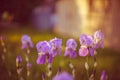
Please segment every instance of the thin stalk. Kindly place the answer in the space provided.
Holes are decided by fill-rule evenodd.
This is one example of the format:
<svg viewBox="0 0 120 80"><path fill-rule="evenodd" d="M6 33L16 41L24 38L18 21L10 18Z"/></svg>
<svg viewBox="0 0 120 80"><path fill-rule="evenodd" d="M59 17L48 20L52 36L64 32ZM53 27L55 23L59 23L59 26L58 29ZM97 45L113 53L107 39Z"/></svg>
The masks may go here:
<svg viewBox="0 0 120 80"><path fill-rule="evenodd" d="M28 48L27 47L25 57L26 63L27 75L27 80L29 80L30 74L30 66L28 65L29 63L29 59L30 49Z"/></svg>
<svg viewBox="0 0 120 80"><path fill-rule="evenodd" d="M89 80L89 68L88 61L88 57L87 55L85 66L87 73L88 80Z"/></svg>
<svg viewBox="0 0 120 80"><path fill-rule="evenodd" d="M76 70L75 67L71 62L71 57L69 60L69 66L72 70L72 75L75 79L75 74Z"/></svg>
<svg viewBox="0 0 120 80"><path fill-rule="evenodd" d="M2 36L0 39L1 45L3 49L2 48L3 52L1 55L2 61L4 66L5 64L5 54L7 51L4 40L2 38ZM11 77L11 71L10 71L7 69L9 77ZM5 65L5 67L6 67L6 66Z"/></svg>
<svg viewBox="0 0 120 80"><path fill-rule="evenodd" d="M49 79L52 80L52 63L49 63L48 58L49 60L49 55L47 55L46 58L46 63L47 69L47 73L46 73Z"/></svg>

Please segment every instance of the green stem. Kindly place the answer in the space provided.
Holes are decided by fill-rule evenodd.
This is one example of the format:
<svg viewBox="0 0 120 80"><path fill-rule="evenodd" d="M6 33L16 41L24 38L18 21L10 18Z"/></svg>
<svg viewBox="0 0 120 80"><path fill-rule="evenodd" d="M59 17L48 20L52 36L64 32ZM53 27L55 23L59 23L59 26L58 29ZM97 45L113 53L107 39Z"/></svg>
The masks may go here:
<svg viewBox="0 0 120 80"><path fill-rule="evenodd" d="M27 80L29 80L30 73L30 69L27 65L29 62L29 57L30 51L28 47L26 50L25 59L26 57L26 62L27 74Z"/></svg>
<svg viewBox="0 0 120 80"><path fill-rule="evenodd" d="M88 80L89 80L89 71L90 70L86 69L87 73ZM88 55L86 59L87 65L88 63L88 58L89 60Z"/></svg>
<svg viewBox="0 0 120 80"><path fill-rule="evenodd" d="M75 70L76 72L75 67L71 62L71 57L69 60L69 66L72 70L72 76L75 77Z"/></svg>

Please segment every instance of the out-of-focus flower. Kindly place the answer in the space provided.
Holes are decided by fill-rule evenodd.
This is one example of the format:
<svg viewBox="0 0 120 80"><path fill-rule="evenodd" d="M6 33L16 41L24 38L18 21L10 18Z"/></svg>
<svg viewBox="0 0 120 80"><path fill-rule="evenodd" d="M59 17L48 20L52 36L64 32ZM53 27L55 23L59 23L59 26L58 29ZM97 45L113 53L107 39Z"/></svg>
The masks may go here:
<svg viewBox="0 0 120 80"><path fill-rule="evenodd" d="M42 80L45 80L46 76L46 75L43 71L42 76Z"/></svg>
<svg viewBox="0 0 120 80"><path fill-rule="evenodd" d="M52 80L74 80L73 76L66 72L62 72L54 76Z"/></svg>
<svg viewBox="0 0 120 80"><path fill-rule="evenodd" d="M44 64L46 61L46 56L44 55L40 55L42 56L38 56L37 60L37 64Z"/></svg>
<svg viewBox="0 0 120 80"><path fill-rule="evenodd" d="M102 47L103 49L104 45L104 34L99 30L94 33L94 37L90 35L88 35L82 34L80 38L81 49L80 47L79 51L79 55L82 56L87 56L88 54L88 53L92 56L94 56L95 49Z"/></svg>
<svg viewBox="0 0 120 80"><path fill-rule="evenodd" d="M1 40L5 40L5 36L3 35L1 36L0 37Z"/></svg>
<svg viewBox="0 0 120 80"><path fill-rule="evenodd" d="M58 74L60 74L62 70L61 71L61 67L58 67L57 75Z"/></svg>
<svg viewBox="0 0 120 80"><path fill-rule="evenodd" d="M89 48L88 49L91 56L94 56L94 51L95 49L91 47Z"/></svg>
<svg viewBox="0 0 120 80"><path fill-rule="evenodd" d="M46 55L42 55L38 56L37 61L36 60L37 64L42 64L47 63L45 62L51 63L53 59L52 55L50 55L44 54Z"/></svg>
<svg viewBox="0 0 120 80"><path fill-rule="evenodd" d="M68 39L66 45L66 46L75 50L76 50L77 46L77 44L75 40L73 39Z"/></svg>
<svg viewBox="0 0 120 80"><path fill-rule="evenodd" d="M94 47L93 49L94 42L94 38L90 35L88 35L82 34L80 38L81 49L80 47L79 52L79 56L86 56L90 53L91 56L95 55L94 54Z"/></svg>
<svg viewBox="0 0 120 80"><path fill-rule="evenodd" d="M36 64L42 64L47 63L45 62L51 63L53 58L51 54L50 53L50 48L51 50L49 43L50 42L44 41L40 42L39 41L36 45L36 46L38 53L38 57L36 62L38 63Z"/></svg>
<svg viewBox="0 0 120 80"><path fill-rule="evenodd" d="M28 68L32 67L32 63L28 62L27 65Z"/></svg>
<svg viewBox="0 0 120 80"><path fill-rule="evenodd" d="M74 39L70 39L68 40L67 40L65 52L64 56L68 56L68 54L71 58L75 58L77 56L76 52L77 44L75 40Z"/></svg>
<svg viewBox="0 0 120 80"><path fill-rule="evenodd" d="M89 49L88 51L87 47L81 47L79 50L79 56L83 56L83 57L88 55L89 53Z"/></svg>
<svg viewBox="0 0 120 80"><path fill-rule="evenodd" d="M83 34L80 36L80 44L83 45L87 45L87 35Z"/></svg>
<svg viewBox="0 0 120 80"><path fill-rule="evenodd" d="M19 54L16 58L16 63L19 64L22 62L22 58Z"/></svg>
<svg viewBox="0 0 120 80"><path fill-rule="evenodd" d="M105 70L103 70L101 74L100 80L107 80L108 78L107 74Z"/></svg>
<svg viewBox="0 0 120 80"><path fill-rule="evenodd" d="M22 43L22 49L29 48L33 48L34 45L33 44L30 37L27 35L23 35L21 39Z"/></svg>
<svg viewBox="0 0 120 80"><path fill-rule="evenodd" d="M47 53L50 54L50 46L48 42L46 41L40 41L42 42L38 42L36 45L37 50L39 55L42 55Z"/></svg>
<svg viewBox="0 0 120 80"><path fill-rule="evenodd" d="M100 47L103 48L104 48L104 34L99 30L95 32L94 35L94 41L95 47L96 49Z"/></svg>
<svg viewBox="0 0 120 80"><path fill-rule="evenodd" d="M82 46L86 46L89 47L87 46L92 46L94 42L94 40L92 36L90 35L88 35L82 34L80 38L80 43Z"/></svg>
<svg viewBox="0 0 120 80"><path fill-rule="evenodd" d="M64 55L64 56L68 56L69 54L70 58L75 58L77 56L76 51L68 48L66 48Z"/></svg>
<svg viewBox="0 0 120 80"><path fill-rule="evenodd" d="M0 37L0 41L1 45L3 48L3 52L6 53L7 52L7 48L6 50L4 39L5 41L5 36L3 35L1 36ZM3 53L2 57L3 61L5 59L4 55Z"/></svg>
<svg viewBox="0 0 120 80"><path fill-rule="evenodd" d="M54 58L57 54L61 54L62 50L62 39L55 38L51 40L50 39L50 43L49 41L51 48L51 53L53 56Z"/></svg>
<svg viewBox="0 0 120 80"><path fill-rule="evenodd" d="M16 58L16 63L17 71L18 75L20 75L22 70L22 58L19 54Z"/></svg>

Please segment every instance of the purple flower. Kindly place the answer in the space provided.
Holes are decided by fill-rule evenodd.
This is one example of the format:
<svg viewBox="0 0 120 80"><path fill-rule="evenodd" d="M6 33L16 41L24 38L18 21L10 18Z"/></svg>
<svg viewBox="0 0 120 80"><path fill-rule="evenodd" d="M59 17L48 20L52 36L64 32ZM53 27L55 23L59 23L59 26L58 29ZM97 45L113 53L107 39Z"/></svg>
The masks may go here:
<svg viewBox="0 0 120 80"><path fill-rule="evenodd" d="M53 59L52 55L50 55L44 54L46 55L41 55L39 56L38 54L37 62L36 60L37 64L45 64L47 61L47 63L51 63Z"/></svg>
<svg viewBox="0 0 120 80"><path fill-rule="evenodd" d="M45 80L46 76L46 75L43 71L42 75L42 79Z"/></svg>
<svg viewBox="0 0 120 80"><path fill-rule="evenodd" d="M101 74L100 80L107 80L108 77L106 71L104 69Z"/></svg>
<svg viewBox="0 0 120 80"><path fill-rule="evenodd" d="M64 56L68 56L69 54L70 58L75 58L77 55L75 50L70 49L66 48L64 55Z"/></svg>
<svg viewBox="0 0 120 80"><path fill-rule="evenodd" d="M48 54L48 63L52 63L53 59L53 57L51 53L49 56Z"/></svg>
<svg viewBox="0 0 120 80"><path fill-rule="evenodd" d="M89 54L89 50L85 47L81 47L79 50L79 56L83 56L83 57L88 55Z"/></svg>
<svg viewBox="0 0 120 80"><path fill-rule="evenodd" d="M95 46L94 46L96 49L100 47L103 48L104 48L104 34L99 30L95 32L94 35L94 42Z"/></svg>
<svg viewBox="0 0 120 80"><path fill-rule="evenodd" d="M62 50L62 39L55 38L51 40L50 39L50 43L49 41L51 48L51 53L53 56L54 58L57 54L61 54Z"/></svg>
<svg viewBox="0 0 120 80"><path fill-rule="evenodd" d="M67 40L65 52L64 56L68 56L68 54L71 58L75 58L77 56L76 52L77 44L74 39L71 39Z"/></svg>
<svg viewBox="0 0 120 80"><path fill-rule="evenodd" d="M40 55L42 56L38 56L37 60L37 64L44 64L46 61L46 55Z"/></svg>
<svg viewBox="0 0 120 80"><path fill-rule="evenodd" d="M94 33L94 38L96 39L100 39L98 40L104 39L104 34L99 30Z"/></svg>
<svg viewBox="0 0 120 80"><path fill-rule="evenodd" d="M40 41L42 42L38 42L36 45L37 50L39 54L39 55L49 53L50 55L50 46L48 42L46 41Z"/></svg>
<svg viewBox="0 0 120 80"><path fill-rule="evenodd" d="M54 76L52 80L74 80L73 76L66 72L61 72L61 73Z"/></svg>
<svg viewBox="0 0 120 80"><path fill-rule="evenodd" d="M91 56L94 56L94 48L88 48L89 52Z"/></svg>
<svg viewBox="0 0 120 80"><path fill-rule="evenodd" d="M33 66L32 65L29 61L27 64L28 69L29 68Z"/></svg>
<svg viewBox="0 0 120 80"><path fill-rule="evenodd" d="M5 40L5 36L3 34L0 38L1 40Z"/></svg>
<svg viewBox="0 0 120 80"><path fill-rule="evenodd" d="M36 46L38 53L38 57L36 62L38 63L36 64L43 64L47 62L47 63L51 63L53 58L51 53L50 52L50 48L51 50L49 43L46 41L41 41L43 42L38 42L36 45Z"/></svg>
<svg viewBox="0 0 120 80"><path fill-rule="evenodd" d="M79 51L79 55L82 56L87 56L89 54L92 56L94 56L94 48L95 50L94 45L94 40L93 36L89 35L82 34L80 38L81 49L80 47Z"/></svg>
<svg viewBox="0 0 120 80"><path fill-rule="evenodd" d="M22 58L19 54L16 58L16 63L19 64L22 62Z"/></svg>
<svg viewBox="0 0 120 80"><path fill-rule="evenodd" d="M77 44L75 40L73 39L68 39L66 45L66 46L75 50L76 50L77 46Z"/></svg>
<svg viewBox="0 0 120 80"><path fill-rule="evenodd" d="M22 49L28 48L30 48L28 47L33 48L33 44L30 37L27 35L23 35L21 39L22 43Z"/></svg>
<svg viewBox="0 0 120 80"><path fill-rule="evenodd" d="M96 49L100 47L102 47L103 49L104 45L104 34L99 30L100 31L96 31L94 34L94 37L90 35L88 35L82 34L80 38L81 49L80 47L79 51L79 55L82 56L87 56L88 54L88 52L91 56L95 56L94 55L95 48Z"/></svg>
<svg viewBox="0 0 120 80"><path fill-rule="evenodd" d="M88 46L86 47L91 46L92 46L94 42L94 40L92 36L88 35L82 34L80 38L80 44L83 46Z"/></svg>

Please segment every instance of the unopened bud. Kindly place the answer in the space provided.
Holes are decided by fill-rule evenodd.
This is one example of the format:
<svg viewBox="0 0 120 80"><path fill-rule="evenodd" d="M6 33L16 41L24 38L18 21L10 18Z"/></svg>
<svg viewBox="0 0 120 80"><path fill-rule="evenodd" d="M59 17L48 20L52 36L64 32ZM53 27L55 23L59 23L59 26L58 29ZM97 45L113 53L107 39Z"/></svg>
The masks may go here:
<svg viewBox="0 0 120 80"><path fill-rule="evenodd" d="M75 77L75 69L73 69L72 72L73 77Z"/></svg>
<svg viewBox="0 0 120 80"><path fill-rule="evenodd" d="M52 75L52 71L49 71L47 74L48 78L49 77Z"/></svg>
<svg viewBox="0 0 120 80"><path fill-rule="evenodd" d="M95 55L97 55L97 51L95 49L94 54Z"/></svg>
<svg viewBox="0 0 120 80"><path fill-rule="evenodd" d="M85 69L88 70L89 68L89 66L87 62L85 62Z"/></svg>
<svg viewBox="0 0 120 80"><path fill-rule="evenodd" d="M42 80L45 80L46 76L45 73L42 73Z"/></svg>
<svg viewBox="0 0 120 80"><path fill-rule="evenodd" d="M97 67L97 62L95 62L94 65L94 67Z"/></svg>
<svg viewBox="0 0 120 80"><path fill-rule="evenodd" d="M71 63L69 63L69 67L72 68L74 68L74 65Z"/></svg>
<svg viewBox="0 0 120 80"><path fill-rule="evenodd" d="M3 51L5 54L7 52L6 48L4 48Z"/></svg>

